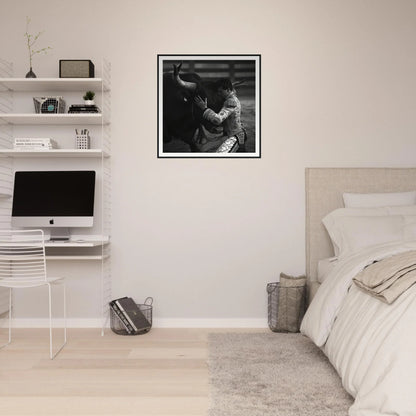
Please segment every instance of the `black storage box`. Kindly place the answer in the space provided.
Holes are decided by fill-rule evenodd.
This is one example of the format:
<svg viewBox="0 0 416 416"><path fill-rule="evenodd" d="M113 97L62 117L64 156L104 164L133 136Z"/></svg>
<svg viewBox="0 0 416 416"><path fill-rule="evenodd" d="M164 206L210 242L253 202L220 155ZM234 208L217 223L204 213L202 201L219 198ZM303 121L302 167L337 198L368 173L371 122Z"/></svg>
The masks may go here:
<svg viewBox="0 0 416 416"><path fill-rule="evenodd" d="M95 69L94 65L91 60L59 60L59 78L95 78Z"/></svg>

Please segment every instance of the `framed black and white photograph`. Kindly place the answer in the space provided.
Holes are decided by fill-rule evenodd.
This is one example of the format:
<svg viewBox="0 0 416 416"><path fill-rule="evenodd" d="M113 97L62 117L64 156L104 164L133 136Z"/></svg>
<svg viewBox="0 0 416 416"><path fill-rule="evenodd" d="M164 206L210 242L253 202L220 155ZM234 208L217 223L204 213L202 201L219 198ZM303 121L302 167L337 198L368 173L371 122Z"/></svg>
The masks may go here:
<svg viewBox="0 0 416 416"><path fill-rule="evenodd" d="M228 158L257 158L261 157L260 144L260 76L261 55L158 55L158 157L163 158L181 157Z"/></svg>

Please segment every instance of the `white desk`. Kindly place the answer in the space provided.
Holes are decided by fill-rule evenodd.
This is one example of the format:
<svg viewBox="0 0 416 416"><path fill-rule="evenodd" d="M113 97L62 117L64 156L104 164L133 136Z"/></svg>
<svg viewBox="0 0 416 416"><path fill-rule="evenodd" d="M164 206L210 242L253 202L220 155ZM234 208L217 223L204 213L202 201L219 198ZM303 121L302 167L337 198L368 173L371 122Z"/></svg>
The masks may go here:
<svg viewBox="0 0 416 416"><path fill-rule="evenodd" d="M49 247L60 248L64 248L85 247L95 247L104 245L108 244L108 241L84 241L86 240L80 241L73 240L63 241L52 241L48 240L50 241L45 241L45 248L51 248Z"/></svg>
<svg viewBox="0 0 416 416"><path fill-rule="evenodd" d="M72 236L70 240L56 241L47 240L45 243L46 259L49 260L59 261L98 260L102 260L108 257L103 250L98 248L109 244L109 240L108 236Z"/></svg>

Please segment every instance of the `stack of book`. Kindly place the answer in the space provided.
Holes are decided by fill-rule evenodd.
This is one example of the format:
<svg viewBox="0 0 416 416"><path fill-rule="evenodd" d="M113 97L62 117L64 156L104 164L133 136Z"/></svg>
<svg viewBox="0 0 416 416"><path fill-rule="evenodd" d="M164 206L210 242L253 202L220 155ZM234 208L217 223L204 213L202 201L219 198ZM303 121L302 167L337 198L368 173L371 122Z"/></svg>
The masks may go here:
<svg viewBox="0 0 416 416"><path fill-rule="evenodd" d="M137 334L148 331L151 327L151 323L145 316L133 299L129 297L124 297L111 301L109 304L111 309L119 319L122 325L126 329L127 333L132 335Z"/></svg>
<svg viewBox="0 0 416 416"><path fill-rule="evenodd" d="M55 141L49 138L14 138L14 150L23 151L47 151L53 149L57 147Z"/></svg>
<svg viewBox="0 0 416 416"><path fill-rule="evenodd" d="M100 112L99 108L95 105L76 104L72 104L74 105L71 105L68 111L68 113L98 113Z"/></svg>

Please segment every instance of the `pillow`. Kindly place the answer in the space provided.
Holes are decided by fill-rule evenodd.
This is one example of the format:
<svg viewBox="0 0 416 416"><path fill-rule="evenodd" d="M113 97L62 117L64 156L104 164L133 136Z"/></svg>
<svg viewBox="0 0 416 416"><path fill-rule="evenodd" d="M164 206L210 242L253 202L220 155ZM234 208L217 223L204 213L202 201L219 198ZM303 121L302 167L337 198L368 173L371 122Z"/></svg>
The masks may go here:
<svg viewBox="0 0 416 416"><path fill-rule="evenodd" d="M365 208L341 208L333 211L326 216L322 221L327 230L333 244L334 250L336 256L342 256L359 250L365 247L373 245L396 241L407 241L416 240L416 206L405 206L401 207Z"/></svg>
<svg viewBox="0 0 416 416"><path fill-rule="evenodd" d="M401 206L389 207L385 207L385 208L388 213L388 215L398 215L411 216L415 216L416 214L416 205L411 205L413 206Z"/></svg>
<svg viewBox="0 0 416 416"><path fill-rule="evenodd" d="M408 191L410 192L388 193L370 193L366 194L354 193L344 193L343 196L344 204L346 208L369 208L376 207L397 206L401 206L416 205L416 191Z"/></svg>
<svg viewBox="0 0 416 416"><path fill-rule="evenodd" d="M407 215L411 216L416 215L416 205L412 205L410 206L379 207L371 208L338 208L326 215L322 221L324 222L325 226L327 226L327 223L332 223L336 218L340 217L363 216L361 217L378 216L403 215Z"/></svg>
<svg viewBox="0 0 416 416"><path fill-rule="evenodd" d="M357 252L367 247L390 242L396 242L404 241L404 220L403 216L397 215L395 216L382 216L362 217L358 216L348 217L341 217L337 219L336 226L331 232L330 236L333 243L337 248L338 254L340 257Z"/></svg>
<svg viewBox="0 0 416 416"><path fill-rule="evenodd" d="M334 251L335 256L340 256L341 247L340 249L341 242L341 238L338 231L338 223L340 218L357 216L359 217L382 216L388 216L390 211L385 207L383 208L340 208L333 211L325 216L322 221L329 235L333 245ZM416 208L415 210L415 216L416 214Z"/></svg>

